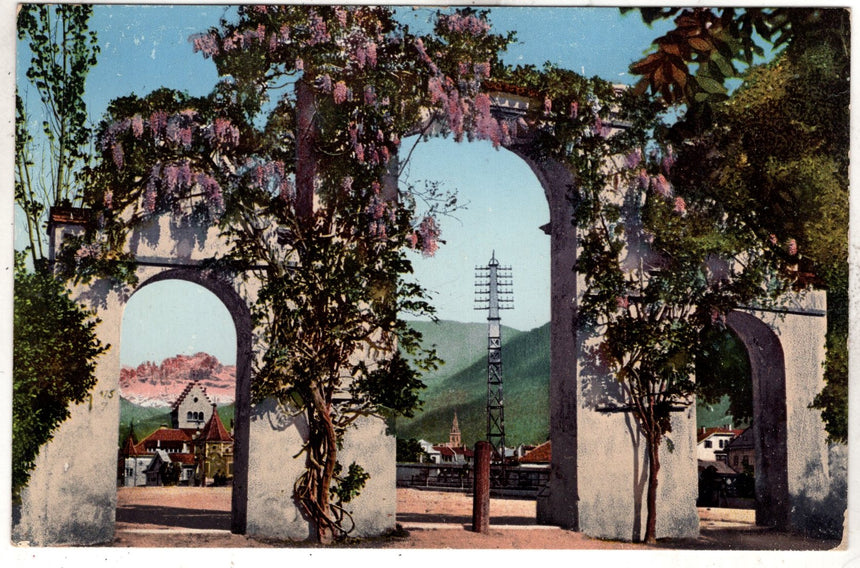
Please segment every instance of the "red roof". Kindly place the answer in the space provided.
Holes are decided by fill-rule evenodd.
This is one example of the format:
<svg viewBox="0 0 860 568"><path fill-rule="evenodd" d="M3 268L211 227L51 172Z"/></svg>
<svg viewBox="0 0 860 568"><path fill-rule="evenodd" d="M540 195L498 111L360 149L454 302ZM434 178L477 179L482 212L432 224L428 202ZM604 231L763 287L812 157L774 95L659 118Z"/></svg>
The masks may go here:
<svg viewBox="0 0 860 568"><path fill-rule="evenodd" d="M718 474L726 474L733 475L737 473L727 464L721 461L717 461L697 460L698 464L698 469L700 472L703 471L709 467L713 467Z"/></svg>
<svg viewBox="0 0 860 568"><path fill-rule="evenodd" d="M184 465L196 465L196 459L194 454L186 453L168 453L172 463L180 463Z"/></svg>
<svg viewBox="0 0 860 568"><path fill-rule="evenodd" d="M465 447L452 447L454 448L450 448L454 453L455 454L461 454L465 456L466 457L473 457L474 452L470 449Z"/></svg>
<svg viewBox="0 0 860 568"><path fill-rule="evenodd" d="M198 440L201 440L209 442L232 442L233 438L224 426L214 405L212 415L203 430Z"/></svg>
<svg viewBox="0 0 860 568"><path fill-rule="evenodd" d="M433 449L439 452L443 456L451 457L455 456L453 451L450 447L446 446L433 446Z"/></svg>
<svg viewBox="0 0 860 568"><path fill-rule="evenodd" d="M120 451L120 455L128 457L141 456L149 453L145 448L143 442L135 443L132 435L130 434L126 439Z"/></svg>
<svg viewBox="0 0 860 568"><path fill-rule="evenodd" d="M519 460L520 463L551 463L551 441L547 441L524 454Z"/></svg>
<svg viewBox="0 0 860 568"><path fill-rule="evenodd" d="M91 215L89 209L72 207L51 207L49 213L49 224L59 223L63 224L86 225Z"/></svg>
<svg viewBox="0 0 860 568"><path fill-rule="evenodd" d="M163 442L186 442L191 441L191 438L184 430L161 427L141 442L141 444L160 441Z"/></svg>
<svg viewBox="0 0 860 568"><path fill-rule="evenodd" d="M700 428L697 432L697 443L704 440L712 435L719 434L731 435L733 437L739 436L744 431L739 429L732 429L724 427L713 427L709 428Z"/></svg>
<svg viewBox="0 0 860 568"><path fill-rule="evenodd" d="M452 457L456 455L462 455L465 457L469 458L473 457L474 451L466 447L452 447L445 445L434 445L433 448L434 450L439 451L442 456Z"/></svg>

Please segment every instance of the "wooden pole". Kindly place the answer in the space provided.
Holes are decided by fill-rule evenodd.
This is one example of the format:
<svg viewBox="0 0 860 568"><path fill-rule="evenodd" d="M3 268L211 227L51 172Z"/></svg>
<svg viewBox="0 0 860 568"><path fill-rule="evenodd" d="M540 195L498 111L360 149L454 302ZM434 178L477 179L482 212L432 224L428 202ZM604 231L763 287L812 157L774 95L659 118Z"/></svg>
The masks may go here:
<svg viewBox="0 0 860 568"><path fill-rule="evenodd" d="M472 531L486 534L489 528L490 474L490 466L492 447L488 441L478 441L475 446L474 488L473 495L473 504Z"/></svg>

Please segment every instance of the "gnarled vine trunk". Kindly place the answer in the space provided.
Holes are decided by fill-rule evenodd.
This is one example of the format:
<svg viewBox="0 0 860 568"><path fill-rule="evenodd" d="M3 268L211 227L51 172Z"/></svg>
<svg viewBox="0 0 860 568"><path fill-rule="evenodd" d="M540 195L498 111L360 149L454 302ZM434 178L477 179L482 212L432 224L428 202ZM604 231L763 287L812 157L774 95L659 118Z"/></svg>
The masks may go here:
<svg viewBox="0 0 860 568"><path fill-rule="evenodd" d="M659 451L659 447L663 436L658 432L647 435L648 467L647 509L646 528L644 543L655 544L656 542L657 500L658 476L660 468Z"/></svg>

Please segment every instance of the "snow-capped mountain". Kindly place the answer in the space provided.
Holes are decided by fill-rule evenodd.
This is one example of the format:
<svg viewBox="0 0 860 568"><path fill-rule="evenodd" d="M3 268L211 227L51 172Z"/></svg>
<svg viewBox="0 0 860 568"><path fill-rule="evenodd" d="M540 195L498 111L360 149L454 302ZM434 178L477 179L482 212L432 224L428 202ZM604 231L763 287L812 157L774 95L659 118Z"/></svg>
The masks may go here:
<svg viewBox="0 0 860 568"><path fill-rule="evenodd" d="M123 398L137 405L152 407L171 405L191 381L196 380L204 387L211 400L220 405L233 403L235 396L235 365L223 365L213 356L202 352L194 355L179 355L166 359L159 364L146 362L136 367L122 367L120 378L120 393Z"/></svg>

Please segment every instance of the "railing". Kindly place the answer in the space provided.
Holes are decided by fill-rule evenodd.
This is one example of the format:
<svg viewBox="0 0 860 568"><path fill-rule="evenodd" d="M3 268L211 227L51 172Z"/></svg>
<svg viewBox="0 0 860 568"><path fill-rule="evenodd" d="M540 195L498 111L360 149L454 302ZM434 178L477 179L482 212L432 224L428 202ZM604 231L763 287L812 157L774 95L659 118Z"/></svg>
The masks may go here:
<svg viewBox="0 0 860 568"><path fill-rule="evenodd" d="M471 492L473 488L473 467L469 464L413 464L397 463L397 487L422 488L455 491ZM530 467L510 466L503 471L495 467L491 468L490 481L491 494L495 496L534 498L549 481L549 466Z"/></svg>

